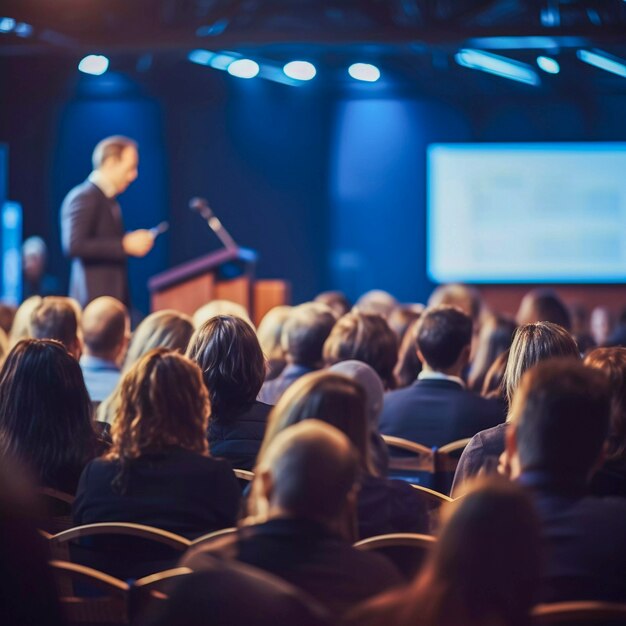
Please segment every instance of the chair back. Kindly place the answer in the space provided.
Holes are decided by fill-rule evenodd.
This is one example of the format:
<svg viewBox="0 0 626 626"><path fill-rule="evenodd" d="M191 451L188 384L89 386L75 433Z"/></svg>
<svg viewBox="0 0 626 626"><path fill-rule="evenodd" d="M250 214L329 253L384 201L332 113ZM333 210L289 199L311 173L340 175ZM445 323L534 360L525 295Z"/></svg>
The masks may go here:
<svg viewBox="0 0 626 626"><path fill-rule="evenodd" d="M74 501L74 496L70 494L48 487L38 487L37 492L38 499L41 503L46 515L44 523L46 531L53 534L63 531L72 527L72 505Z"/></svg>
<svg viewBox="0 0 626 626"><path fill-rule="evenodd" d="M209 543L216 539L229 535L234 534L238 532L238 528L232 527L212 532L197 538L191 542L191 547L197 547L204 544Z"/></svg>
<svg viewBox="0 0 626 626"><path fill-rule="evenodd" d="M427 446L401 438L382 434L382 438L385 442L389 450L389 477L404 480L412 483L432 487L434 482L435 470L435 451Z"/></svg>
<svg viewBox="0 0 626 626"><path fill-rule="evenodd" d="M618 603L583 601L569 602L542 604L535 607L532 612L532 626L541 626L555 624L571 626L611 626L626 625L626 603Z"/></svg>
<svg viewBox="0 0 626 626"><path fill-rule="evenodd" d="M242 492L244 492L254 478L254 474L252 471L240 469L232 469L238 481L241 488Z"/></svg>
<svg viewBox="0 0 626 626"><path fill-rule="evenodd" d="M460 457L471 438L466 438L454 441L438 448L435 454L435 467L436 477L434 485L437 490L443 493L450 493L451 488L455 473Z"/></svg>
<svg viewBox="0 0 626 626"><path fill-rule="evenodd" d="M168 600L171 592L184 576L192 573L192 569L185 567L178 567L153 574L134 581L130 589L130 593L129 612L131 623L142 622L141 618L146 612L148 608L152 611L159 611L158 605Z"/></svg>
<svg viewBox="0 0 626 626"><path fill-rule="evenodd" d="M427 555L437 541L434 536L412 533L394 533L367 538L354 544L357 549L367 551L375 551L382 554L392 561L408 582L414 579L421 568Z"/></svg>

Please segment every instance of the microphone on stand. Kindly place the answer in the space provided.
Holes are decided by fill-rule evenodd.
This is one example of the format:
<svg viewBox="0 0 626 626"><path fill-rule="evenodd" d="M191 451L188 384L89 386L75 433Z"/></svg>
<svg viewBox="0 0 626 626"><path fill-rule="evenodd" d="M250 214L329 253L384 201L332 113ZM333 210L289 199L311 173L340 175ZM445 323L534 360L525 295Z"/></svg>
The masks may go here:
<svg viewBox="0 0 626 626"><path fill-rule="evenodd" d="M198 197L193 197L189 203L189 208L198 213L206 220L209 226L227 249L238 249L237 245L231 236L222 224L220 220L215 216L206 199Z"/></svg>

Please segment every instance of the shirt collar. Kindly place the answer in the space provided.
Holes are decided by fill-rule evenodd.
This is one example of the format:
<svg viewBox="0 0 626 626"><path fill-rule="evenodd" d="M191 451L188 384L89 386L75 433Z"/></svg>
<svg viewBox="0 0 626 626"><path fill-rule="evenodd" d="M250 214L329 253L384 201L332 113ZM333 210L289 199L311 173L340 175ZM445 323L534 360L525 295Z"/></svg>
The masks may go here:
<svg viewBox="0 0 626 626"><path fill-rule="evenodd" d="M91 183L98 187L107 198L115 198L118 194L117 189L99 170L93 170L89 176L88 179Z"/></svg>
<svg viewBox="0 0 626 626"><path fill-rule="evenodd" d="M432 371L421 371L418 376L418 380L444 380L453 382L465 389L466 385L464 381L459 377L455 376L450 376L440 372Z"/></svg>
<svg viewBox="0 0 626 626"><path fill-rule="evenodd" d="M83 354L80 359L80 365L84 367L90 368L107 369L114 370L119 372L121 370L116 363L112 361L107 360L91 355Z"/></svg>

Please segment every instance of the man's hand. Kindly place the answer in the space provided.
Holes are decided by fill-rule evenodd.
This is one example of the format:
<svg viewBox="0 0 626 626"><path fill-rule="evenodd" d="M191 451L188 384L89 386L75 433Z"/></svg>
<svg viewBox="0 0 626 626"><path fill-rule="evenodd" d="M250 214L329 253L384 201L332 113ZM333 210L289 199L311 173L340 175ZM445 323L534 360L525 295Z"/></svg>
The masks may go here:
<svg viewBox="0 0 626 626"><path fill-rule="evenodd" d="M151 232L146 229L139 229L128 233L123 237L122 244L125 252L128 255L136 257L144 257L152 248L154 244L154 238Z"/></svg>

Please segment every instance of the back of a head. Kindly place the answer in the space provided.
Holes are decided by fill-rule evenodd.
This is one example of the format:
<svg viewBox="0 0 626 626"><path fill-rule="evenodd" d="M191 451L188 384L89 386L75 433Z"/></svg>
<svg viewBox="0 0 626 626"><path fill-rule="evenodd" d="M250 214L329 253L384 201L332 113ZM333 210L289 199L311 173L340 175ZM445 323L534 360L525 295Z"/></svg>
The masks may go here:
<svg viewBox="0 0 626 626"><path fill-rule="evenodd" d="M126 357L124 367L125 371L150 350L160 347L184 353L187 349L191 337L194 331L194 327L190 317L175 310L163 310L148 315L139 325L133 333Z"/></svg>
<svg viewBox="0 0 626 626"><path fill-rule="evenodd" d="M386 291L380 290L370 290L361 296L355 304L354 308L363 313L375 315L379 315L385 319L397 307L398 303L394 297Z"/></svg>
<svg viewBox="0 0 626 626"><path fill-rule="evenodd" d="M377 372L387 389L393 389L395 385L395 379L393 373L397 358L397 339L385 320L381 316L362 313L358 311L352 311L341 318L337 321L324 344L323 353L325 364L330 365L346 360L353 359L367 363Z"/></svg>
<svg viewBox="0 0 626 626"><path fill-rule="evenodd" d="M263 383L265 372L265 360L255 332L245 320L234 316L222 315L211 318L196 330L190 341L187 356L199 365L211 402L211 419L226 418L229 412L238 410L254 403Z"/></svg>
<svg viewBox="0 0 626 626"><path fill-rule="evenodd" d="M271 504L294 516L326 522L334 521L344 512L348 495L355 485L359 468L358 457L347 437L337 429L319 420L311 419L292 426L279 433L265 451L260 460L258 471L271 473L272 485Z"/></svg>
<svg viewBox="0 0 626 626"><path fill-rule="evenodd" d="M19 341L30 337L30 321L32 313L42 303L42 297L36 295L24 300L18 308L13 319L9 335L9 348L14 347Z"/></svg>
<svg viewBox="0 0 626 626"><path fill-rule="evenodd" d="M75 306L68 298L55 296L44 297L39 306L33 310L30 319L30 335L36 339L52 339L61 342L70 353L75 353L79 342L78 335L78 321Z"/></svg>
<svg viewBox="0 0 626 626"><path fill-rule="evenodd" d="M276 435L294 424L311 419L318 419L330 424L344 433L355 447L361 458L363 469L370 470L369 447L369 427L366 411L365 392L357 382L344 376L325 371L308 374L299 378L287 389L271 412L260 454L271 444Z"/></svg>
<svg viewBox="0 0 626 626"><path fill-rule="evenodd" d="M396 336L400 345L407 331L420 316L424 309L423 305L405 305L401 306L398 306L391 312L387 318L388 325L396 335Z"/></svg>
<svg viewBox="0 0 626 626"><path fill-rule="evenodd" d="M125 341L129 321L127 309L121 302L114 298L108 296L104 296L96 299L87 305L83 312L82 320L83 340L87 351L94 356L107 356L118 351Z"/></svg>
<svg viewBox="0 0 626 626"><path fill-rule="evenodd" d="M293 308L284 324L281 335L281 345L288 358L289 362L315 369L322 365L322 352L324 344L336 321L336 317L331 309L324 304L311 302L302 304Z"/></svg>
<svg viewBox="0 0 626 626"><path fill-rule="evenodd" d="M610 402L610 391L608 379L602 372L592 369L573 359L553 359L538 364L525 373L515 394L510 416L515 428L518 455L522 472L533 470L543 471L563 483L583 484L600 455L609 430Z"/></svg>
<svg viewBox="0 0 626 626"><path fill-rule="evenodd" d="M331 308L337 317L340 317L349 312L351 305L345 294L339 291L327 291L319 294L314 298L314 302L325 304Z"/></svg>
<svg viewBox="0 0 626 626"><path fill-rule="evenodd" d="M137 143L133 140L127 137L119 135L103 138L95 147L92 154L92 165L94 170L99 169L108 159L113 158L119 160L122 154L126 148L131 147L137 148Z"/></svg>
<svg viewBox="0 0 626 626"><path fill-rule="evenodd" d="M394 375L397 387L402 388L406 387L413 383L422 369L422 364L417 353L417 334L419 326L419 318L417 318L409 327L404 334L398 350L398 357L396 365L394 369Z"/></svg>
<svg viewBox="0 0 626 626"><path fill-rule="evenodd" d="M566 357L579 358L578 346L572 336L562 327L550 322L538 322L531 324L526 324L516 329L511 346L502 384L509 404L512 402L513 395L524 372L537 363L553 357Z"/></svg>
<svg viewBox="0 0 626 626"><path fill-rule="evenodd" d="M425 568L408 593L411 598L403 625L416 622L418 614L425 624L441 626L455 624L475 625L492 623L513 626L529 623L529 614L538 589L540 562L540 535L539 524L529 496L521 486L498 477L478 480L466 495L450 506L437 543Z"/></svg>
<svg viewBox="0 0 626 626"><path fill-rule="evenodd" d="M569 331L571 330L571 316L566 306L554 291L543 288L532 290L525 295L520 305L516 318L517 323L520 325L541 322L551 322L560 326Z"/></svg>
<svg viewBox="0 0 626 626"><path fill-rule="evenodd" d="M130 459L139 457L146 451L156 452L173 445L202 453L207 450L206 431L209 408L208 398L198 366L183 355L160 347L145 354L126 372L116 392L115 403L115 418L111 430L113 445L109 453L110 458Z"/></svg>
<svg viewBox="0 0 626 626"><path fill-rule="evenodd" d="M477 290L462 284L454 283L438 286L433 292L428 300L427 307L432 308L442 306L450 306L458 308L471 318L474 323L478 322L482 309L482 302L479 294Z"/></svg>
<svg viewBox="0 0 626 626"><path fill-rule="evenodd" d="M93 451L94 438L91 423L91 406L79 364L58 341L27 339L18 343L9 354L0 373L0 438L2 450L23 459L33 470L44 484L52 486L59 477L59 469L76 470Z"/></svg>
<svg viewBox="0 0 626 626"><path fill-rule="evenodd" d="M195 328L199 328L207 321L211 318L216 316L225 315L237 317L244 320L254 329L254 326L245 307L238 303L227 300L217 299L219 300L213 300L202 306L195 311L193 315L193 323Z"/></svg>
<svg viewBox="0 0 626 626"><path fill-rule="evenodd" d="M282 331L284 325L293 307L286 305L281 305L272 308L263 317L257 329L257 336L263 352L268 359L284 357L284 353L280 344Z"/></svg>
<svg viewBox="0 0 626 626"><path fill-rule="evenodd" d="M445 370L453 366L459 359L463 350L470 347L472 336L472 319L459 308L448 306L440 306L430 309L426 309L420 318L417 329L417 347L430 368L436 371Z"/></svg>

